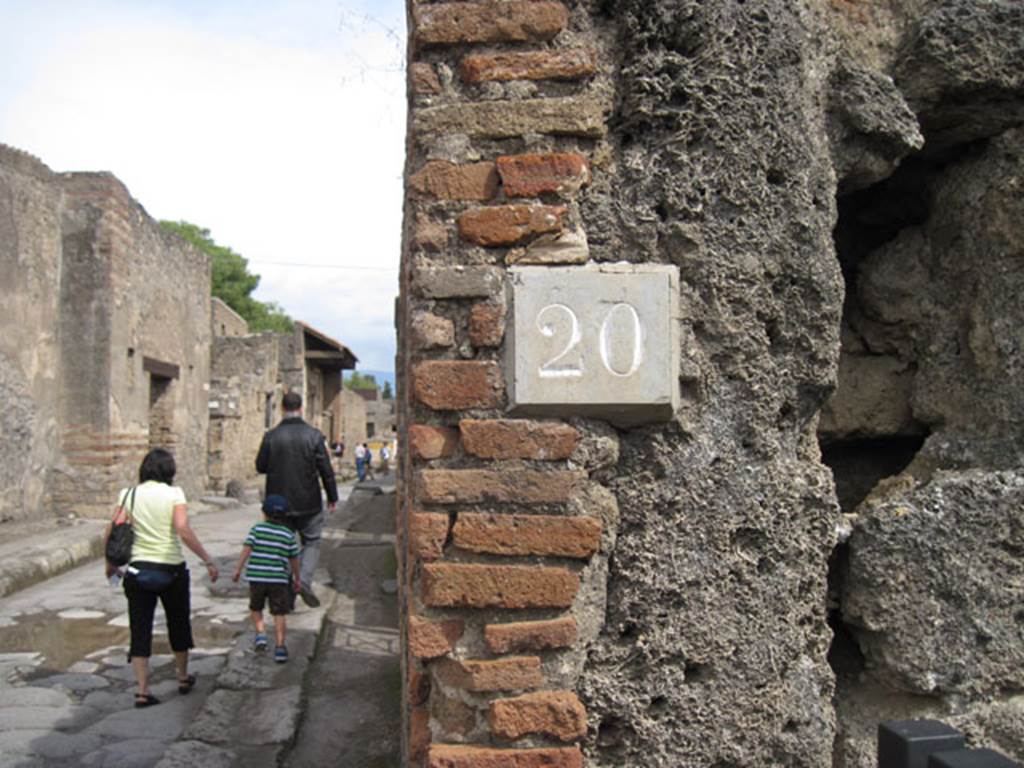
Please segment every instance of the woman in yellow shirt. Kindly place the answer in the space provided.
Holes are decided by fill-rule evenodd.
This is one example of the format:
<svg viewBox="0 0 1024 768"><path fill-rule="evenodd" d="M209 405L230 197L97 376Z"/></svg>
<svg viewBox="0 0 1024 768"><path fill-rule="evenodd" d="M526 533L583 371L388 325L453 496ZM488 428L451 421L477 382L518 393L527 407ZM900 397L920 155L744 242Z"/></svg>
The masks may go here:
<svg viewBox="0 0 1024 768"><path fill-rule="evenodd" d="M125 511L131 519L134 536L130 561L124 573L124 589L128 602L131 642L128 655L138 686L135 707L147 707L160 702L150 693L148 683L154 613L157 600L161 602L165 613L170 645L174 655L179 693L188 694L196 683L196 677L188 672L189 649L194 647L190 617L190 578L181 547L182 542L202 560L213 582L217 580L218 570L189 524L185 496L181 488L170 485L177 471L173 456L165 449L150 450L143 460L139 472L139 485L121 490L115 520ZM108 561L105 568L108 577L121 571ZM109 524L104 538L111 532Z"/></svg>

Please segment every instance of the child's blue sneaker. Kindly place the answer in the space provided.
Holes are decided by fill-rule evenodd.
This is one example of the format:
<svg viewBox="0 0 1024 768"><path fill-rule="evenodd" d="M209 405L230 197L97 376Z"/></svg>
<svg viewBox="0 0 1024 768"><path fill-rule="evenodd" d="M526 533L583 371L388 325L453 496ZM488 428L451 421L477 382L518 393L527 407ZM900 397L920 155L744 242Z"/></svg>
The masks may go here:
<svg viewBox="0 0 1024 768"><path fill-rule="evenodd" d="M285 645L275 646L274 655L274 661L277 663L284 663L288 661L288 651Z"/></svg>
<svg viewBox="0 0 1024 768"><path fill-rule="evenodd" d="M266 651L268 647L268 640L266 635L262 633L256 633L254 640L254 650L258 652Z"/></svg>

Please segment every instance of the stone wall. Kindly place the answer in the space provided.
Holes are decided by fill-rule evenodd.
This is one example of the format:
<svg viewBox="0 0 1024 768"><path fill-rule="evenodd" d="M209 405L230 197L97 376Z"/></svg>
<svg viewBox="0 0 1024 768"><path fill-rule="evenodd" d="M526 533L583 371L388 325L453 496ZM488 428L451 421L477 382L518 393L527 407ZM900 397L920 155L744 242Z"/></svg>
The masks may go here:
<svg viewBox="0 0 1024 768"><path fill-rule="evenodd" d="M61 288L64 427L63 446L69 470L55 482L55 507L90 515L106 514L117 488L134 479L144 452L153 447L165 447L175 455L178 471L175 481L193 498L206 486L210 329L209 258L154 222L115 177L104 173L74 173L61 175L66 198L63 222L65 249Z"/></svg>
<svg viewBox="0 0 1024 768"><path fill-rule="evenodd" d="M345 455L342 460L350 464L354 461L354 451L357 444L365 442L367 438L366 425L367 421L366 406L366 401L355 392L347 388L343 388L339 395L339 417L341 438L346 446Z"/></svg>
<svg viewBox="0 0 1024 768"><path fill-rule="evenodd" d="M0 209L0 249L8 277L4 290L13 324L6 329L2 377L4 414L13 421L4 433L25 439L6 441L15 452L5 464L5 517L71 513L107 516L117 489L136 478L139 463L147 448L161 444L173 450L179 466L178 481L192 497L199 494L206 484L206 446L210 332L209 265L207 258L179 239L165 234L111 174L56 174L18 152L4 148L0 157L0 180L7 209Z"/></svg>
<svg viewBox="0 0 1024 768"><path fill-rule="evenodd" d="M277 423L280 416L280 402L283 392L278 377L278 360L279 338L277 334L264 333L241 336L217 337L213 339L209 401L210 432L209 437L209 468L210 488L221 492L251 485L256 482L255 457L265 430Z"/></svg>
<svg viewBox="0 0 1024 768"><path fill-rule="evenodd" d="M829 238L834 213L830 165L818 103L823 82L815 19L806 8L777 3L770 12L724 2L697 5L618 2L604 10L586 3L511 2L498 5L412 4L412 105L404 282L406 359L403 430L411 454L405 468L408 753L433 765L485 765L493 750L514 749L558 765L662 765L763 764L830 766L833 720L824 593L837 512L828 471L817 462L812 420L834 381L841 285ZM676 264L682 280L682 406L668 425L616 430L600 420L543 421L507 418L505 369L508 266L577 264L589 261Z"/></svg>
<svg viewBox="0 0 1024 768"><path fill-rule="evenodd" d="M1020 123L1024 122L1024 7L1020 3L944 0L872 4L759 0L450 3L410 0L409 127L399 334L400 527L406 763L465 768L500 764L568 766L872 766L874 730L881 719L953 712L974 743L1024 757L1024 719L1019 702L1021 559L1021 266ZM626 428L595 418L517 419L511 409L511 267L525 264L552 267L621 261L679 267L679 406L668 423Z"/></svg>
<svg viewBox="0 0 1024 768"><path fill-rule="evenodd" d="M0 143L0 272L4 277L0 284L0 411L0 521L47 515L51 470L60 463L59 383L61 378L60 337L60 293L55 288L60 280L62 243L60 230L62 191L54 173L35 158Z"/></svg>
<svg viewBox="0 0 1024 768"><path fill-rule="evenodd" d="M217 337L236 337L249 335L248 323L244 319L222 300L216 296L211 299L212 323L212 336Z"/></svg>
<svg viewBox="0 0 1024 768"><path fill-rule="evenodd" d="M908 4L891 53L872 71L846 65L834 91L831 132L841 177L836 244L848 288L843 317L840 385L822 421L824 454L831 462L852 535L836 552L832 580L834 641L832 659L838 675L837 711L844 730L835 750L837 767L873 767L873 726L882 718L951 717L973 742L1024 759L1024 708L1019 698L1024 657L1020 596L1024 593L1024 506L1020 503L1024 481L1024 388L1024 303L1024 200L1020 181L1024 169L1024 89L1024 5L960 1ZM852 15L841 29L870 33L872 21Z"/></svg>

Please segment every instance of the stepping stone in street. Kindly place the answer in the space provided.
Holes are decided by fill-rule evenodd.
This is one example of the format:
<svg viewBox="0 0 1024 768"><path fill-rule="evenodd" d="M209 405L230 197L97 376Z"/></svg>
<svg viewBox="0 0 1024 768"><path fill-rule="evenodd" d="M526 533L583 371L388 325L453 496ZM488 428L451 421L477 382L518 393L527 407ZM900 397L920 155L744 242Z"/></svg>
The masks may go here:
<svg viewBox="0 0 1024 768"><path fill-rule="evenodd" d="M167 744L161 740L153 739L132 739L110 744L86 755L81 760L81 765L90 768L106 768L106 766L118 766L118 768L149 768L159 761L167 749Z"/></svg>
<svg viewBox="0 0 1024 768"><path fill-rule="evenodd" d="M207 768L231 768L234 764L236 757L234 752L197 741L179 741L170 746L155 768L193 768L198 765Z"/></svg>
<svg viewBox="0 0 1024 768"><path fill-rule="evenodd" d="M35 685L52 687L61 686L72 691L89 691L107 687L111 684L107 679L99 675L89 674L58 674L35 681Z"/></svg>
<svg viewBox="0 0 1024 768"><path fill-rule="evenodd" d="M0 688L0 708L13 707L65 707L73 703L67 693L57 689L32 686L20 686L18 687Z"/></svg>
<svg viewBox="0 0 1024 768"><path fill-rule="evenodd" d="M92 717L96 714L91 708L73 705L68 705L63 707L46 706L42 707L25 707L7 708L0 710L0 731L6 731L48 729L54 730L72 728L81 725L83 721Z"/></svg>
<svg viewBox="0 0 1024 768"><path fill-rule="evenodd" d="M27 730L11 731L0 733L0 755L32 755L55 760L67 760L81 757L100 748L103 740L96 736L77 734L69 734L38 729Z"/></svg>
<svg viewBox="0 0 1024 768"><path fill-rule="evenodd" d="M67 609L58 613L59 618L71 620L78 619L98 619L102 618L106 615L101 611L85 609Z"/></svg>

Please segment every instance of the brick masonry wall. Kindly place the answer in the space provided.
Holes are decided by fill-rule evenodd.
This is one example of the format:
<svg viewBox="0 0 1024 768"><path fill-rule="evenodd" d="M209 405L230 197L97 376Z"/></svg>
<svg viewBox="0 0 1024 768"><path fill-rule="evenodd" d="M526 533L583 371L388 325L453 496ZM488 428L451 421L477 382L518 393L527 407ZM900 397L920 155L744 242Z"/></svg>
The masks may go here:
<svg viewBox="0 0 1024 768"><path fill-rule="evenodd" d="M399 536L404 652L404 765L437 768L482 768L490 766L581 766L589 719L576 689L584 644L600 628L608 550L614 538L617 504L597 478L618 457L615 433L594 423L510 418L503 358L507 340L507 267L516 263L562 265L588 260L587 237L580 220L579 201L593 177L601 171L611 87L597 67L603 40L588 11L559 2L513 0L499 3L410 2L410 124L401 299L399 305L399 432L404 450L400 467Z"/></svg>
<svg viewBox="0 0 1024 768"><path fill-rule="evenodd" d="M817 768L830 765L835 725L825 595L838 514L831 479L813 443L815 416L834 385L843 286L832 243L836 188L826 129L828 35L810 2L709 0L686 4L645 0L505 0L481 3L410 0L409 123L399 325L402 467L399 509L405 693L405 760L410 767L776 765ZM509 411L510 267L622 262L677 265L680 276L680 404L669 423L617 430L598 420L517 419Z"/></svg>

